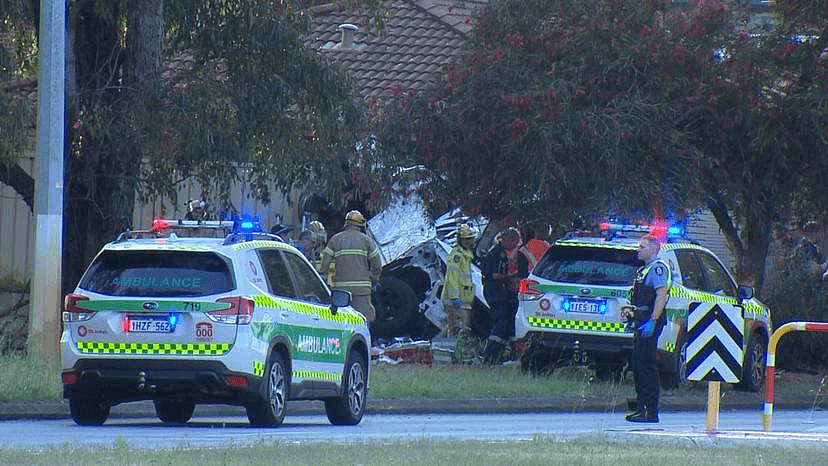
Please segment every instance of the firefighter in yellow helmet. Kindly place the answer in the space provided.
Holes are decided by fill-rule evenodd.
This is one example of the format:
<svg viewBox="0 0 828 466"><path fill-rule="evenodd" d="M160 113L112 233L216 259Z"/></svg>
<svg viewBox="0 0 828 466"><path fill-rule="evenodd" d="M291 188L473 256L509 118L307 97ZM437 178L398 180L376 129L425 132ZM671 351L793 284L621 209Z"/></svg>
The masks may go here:
<svg viewBox="0 0 828 466"><path fill-rule="evenodd" d="M474 298L474 291L471 270L471 264L474 258L473 246L477 235L475 229L464 223L457 226L456 237L456 242L449 253L446 266L446 271L441 298L447 321L445 332L445 336L454 338L459 330L471 327L471 311Z"/></svg>
<svg viewBox="0 0 828 466"><path fill-rule="evenodd" d="M352 305L364 315L369 322L373 322L375 318L375 311L371 301L372 284L378 281L381 270L381 265L378 248L372 239L366 234L362 230L365 225L365 218L359 211L353 210L346 213L344 230L332 236L322 253L322 261L319 271L323 276L328 272L331 262L335 264L334 276L332 282L333 287L350 291L352 295Z"/></svg>
<svg viewBox="0 0 828 466"><path fill-rule="evenodd" d="M318 220L314 220L309 223L308 228L315 236L315 246L312 252L313 261L319 261L321 258L322 251L325 247L327 242L327 233L323 224Z"/></svg>

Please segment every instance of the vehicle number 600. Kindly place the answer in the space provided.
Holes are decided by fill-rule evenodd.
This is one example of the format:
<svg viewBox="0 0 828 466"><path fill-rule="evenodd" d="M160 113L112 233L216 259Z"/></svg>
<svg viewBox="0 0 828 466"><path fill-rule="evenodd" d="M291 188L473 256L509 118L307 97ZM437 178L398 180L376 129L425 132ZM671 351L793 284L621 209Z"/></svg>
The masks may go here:
<svg viewBox="0 0 828 466"><path fill-rule="evenodd" d="M196 337L202 339L207 339L212 338L213 332L212 325L208 323L201 323L196 326Z"/></svg>

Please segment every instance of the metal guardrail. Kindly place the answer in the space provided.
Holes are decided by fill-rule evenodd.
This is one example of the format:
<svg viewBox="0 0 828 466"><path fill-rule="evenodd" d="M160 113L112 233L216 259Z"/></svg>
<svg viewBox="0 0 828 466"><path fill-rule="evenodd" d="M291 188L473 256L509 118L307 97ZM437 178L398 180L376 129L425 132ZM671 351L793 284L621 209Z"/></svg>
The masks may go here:
<svg viewBox="0 0 828 466"><path fill-rule="evenodd" d="M782 336L792 331L828 332L828 322L791 322L781 326L773 332L770 338L766 355L766 391L762 417L762 423L764 431L770 431L772 420L774 397L775 354L777 345Z"/></svg>

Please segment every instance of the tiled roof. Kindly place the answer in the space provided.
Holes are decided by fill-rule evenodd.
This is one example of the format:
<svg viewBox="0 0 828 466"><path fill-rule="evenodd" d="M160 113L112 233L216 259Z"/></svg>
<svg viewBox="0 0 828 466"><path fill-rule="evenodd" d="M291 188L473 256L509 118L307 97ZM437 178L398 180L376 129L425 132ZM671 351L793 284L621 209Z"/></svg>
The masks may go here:
<svg viewBox="0 0 828 466"><path fill-rule="evenodd" d="M388 96L395 85L404 92L421 90L440 75L446 65L455 61L473 25L473 11L486 4L486 0L392 0L385 5L391 17L386 20L386 33L383 37L366 30L362 16L348 12L334 5L323 5L313 9L314 31L309 46L349 69L359 83L360 94L365 98ZM353 35L354 45L348 49L341 48L342 32L338 27L343 24L353 24L360 28Z"/></svg>

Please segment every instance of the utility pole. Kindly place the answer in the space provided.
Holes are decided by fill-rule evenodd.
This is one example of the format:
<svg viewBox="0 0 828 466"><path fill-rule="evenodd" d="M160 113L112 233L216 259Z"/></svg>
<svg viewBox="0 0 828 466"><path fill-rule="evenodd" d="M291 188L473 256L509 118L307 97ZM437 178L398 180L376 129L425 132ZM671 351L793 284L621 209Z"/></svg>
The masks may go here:
<svg viewBox="0 0 828 466"><path fill-rule="evenodd" d="M29 320L28 353L51 361L59 359L62 272L63 178L65 119L66 18L67 0L41 0L40 19L37 140L37 169L35 201L36 214L34 263Z"/></svg>

